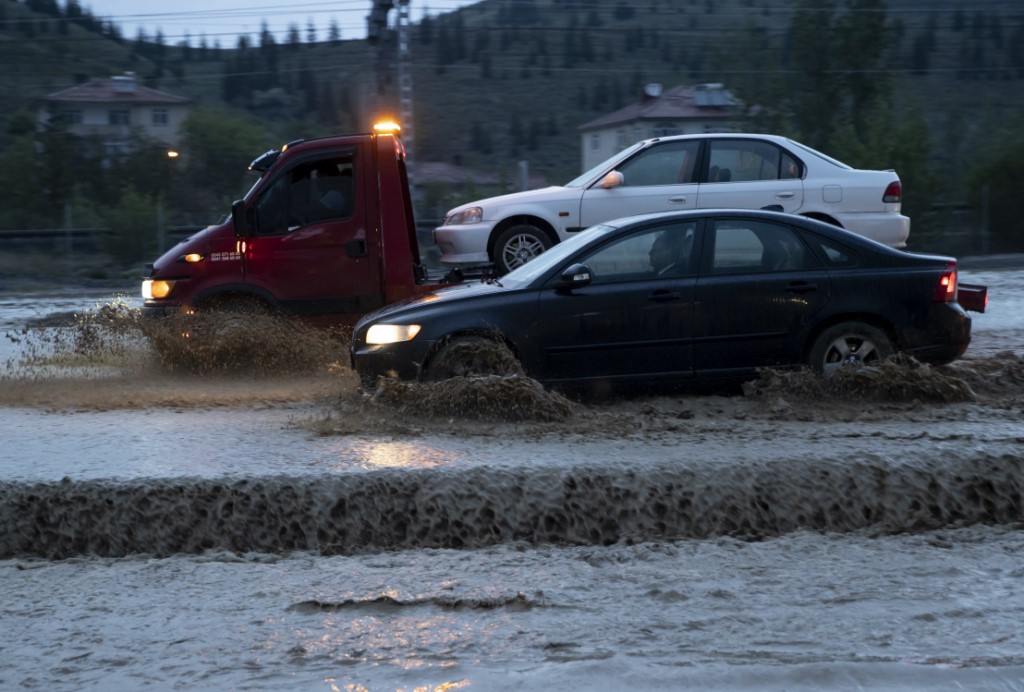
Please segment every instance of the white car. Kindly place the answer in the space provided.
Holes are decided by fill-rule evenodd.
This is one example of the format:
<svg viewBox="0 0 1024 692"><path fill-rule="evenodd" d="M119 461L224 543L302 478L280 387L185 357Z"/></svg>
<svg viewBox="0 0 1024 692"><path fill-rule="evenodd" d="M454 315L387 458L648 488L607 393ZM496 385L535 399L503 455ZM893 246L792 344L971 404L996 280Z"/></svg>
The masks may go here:
<svg viewBox="0 0 1024 692"><path fill-rule="evenodd" d="M571 235L600 222L638 214L699 208L767 208L822 220L893 247L905 248L911 219L901 214L902 185L895 171L858 170L791 139L775 135L729 133L664 137L640 141L566 184L475 201L452 209L433 235L444 263L467 266L493 263L497 273L506 273Z"/></svg>

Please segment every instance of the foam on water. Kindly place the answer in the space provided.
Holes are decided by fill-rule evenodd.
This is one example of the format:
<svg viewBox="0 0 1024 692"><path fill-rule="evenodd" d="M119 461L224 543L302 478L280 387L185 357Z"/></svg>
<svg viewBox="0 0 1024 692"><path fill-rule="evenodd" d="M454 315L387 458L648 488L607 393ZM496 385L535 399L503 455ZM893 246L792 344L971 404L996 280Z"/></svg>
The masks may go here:
<svg viewBox="0 0 1024 692"><path fill-rule="evenodd" d="M755 540L799 530L845 532L863 529L894 533L978 524L1013 524L1024 520L1024 457L979 455L969 458L928 457L899 462L878 458L708 464L699 462L518 469L482 467L451 473L441 469L382 471L332 477L273 477L250 479L168 479L128 482L96 480L0 484L0 557L65 558L82 555L119 556L141 553L167 555L217 549L245 552L282 553L299 549L325 555L426 548L473 548L503 543L609 545L624 541L732 536Z"/></svg>

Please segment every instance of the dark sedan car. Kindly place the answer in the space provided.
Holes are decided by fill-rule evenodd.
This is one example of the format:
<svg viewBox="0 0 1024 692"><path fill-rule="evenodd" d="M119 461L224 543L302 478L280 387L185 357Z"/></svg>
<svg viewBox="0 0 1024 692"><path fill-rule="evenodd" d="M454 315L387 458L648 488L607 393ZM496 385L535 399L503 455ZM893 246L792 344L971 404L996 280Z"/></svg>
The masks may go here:
<svg viewBox="0 0 1024 692"><path fill-rule="evenodd" d="M846 364L873 363L899 350L932 364L948 363L964 353L970 341L971 319L958 302L956 261L952 258L905 253L815 220L770 211L703 210L623 218L587 229L496 281L460 284L384 308L363 318L354 329L351 348L353 365L366 383L385 373L405 379L435 379L446 374L447 355L466 341L488 339L506 343L529 375L548 384L626 381L630 382L749 377L760 367L811 367L826 374Z"/></svg>

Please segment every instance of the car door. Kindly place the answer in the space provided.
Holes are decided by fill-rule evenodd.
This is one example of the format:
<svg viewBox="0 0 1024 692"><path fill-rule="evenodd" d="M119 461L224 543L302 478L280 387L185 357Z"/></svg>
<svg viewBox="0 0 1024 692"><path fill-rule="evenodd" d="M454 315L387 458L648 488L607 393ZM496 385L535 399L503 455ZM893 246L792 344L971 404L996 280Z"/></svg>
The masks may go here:
<svg viewBox="0 0 1024 692"><path fill-rule="evenodd" d="M773 143L755 139L712 138L708 140L696 206L700 208L739 208L750 209L773 208L793 214L803 206L802 165L792 155Z"/></svg>
<svg viewBox="0 0 1024 692"><path fill-rule="evenodd" d="M696 284L694 296L693 359L695 373L699 375L727 374L759 367L800 364L807 336L816 316L830 298L831 284L828 273L793 227L785 224L752 219L717 218L708 222L701 260L701 275Z"/></svg>
<svg viewBox="0 0 1024 692"><path fill-rule="evenodd" d="M617 171L622 174L622 183L605 189L600 180L583 193L580 203L580 226L584 228L615 218L647 213L693 209L697 203L698 186L694 178L699 158L700 139L659 142L644 149L617 167Z"/></svg>
<svg viewBox="0 0 1024 692"><path fill-rule="evenodd" d="M579 380L605 378L644 378L660 374L686 377L691 374L692 297L696 280L694 240L697 221L655 224L614 240L566 263L566 267L580 261L589 268L592 279L589 285L569 290L547 287L541 290L539 300L540 358L539 375L546 380ZM668 235L673 242L672 261L666 261L659 273L651 267L652 256L659 251L654 243L663 242Z"/></svg>
<svg viewBox="0 0 1024 692"><path fill-rule="evenodd" d="M269 291L293 311L307 313L346 311L358 308L361 294L373 290L369 260L366 255L365 186L358 183L367 178L358 170L361 163L355 148L348 148L301 161L279 175L256 198L257 231L249 241L249 249L245 259L245 280Z"/></svg>

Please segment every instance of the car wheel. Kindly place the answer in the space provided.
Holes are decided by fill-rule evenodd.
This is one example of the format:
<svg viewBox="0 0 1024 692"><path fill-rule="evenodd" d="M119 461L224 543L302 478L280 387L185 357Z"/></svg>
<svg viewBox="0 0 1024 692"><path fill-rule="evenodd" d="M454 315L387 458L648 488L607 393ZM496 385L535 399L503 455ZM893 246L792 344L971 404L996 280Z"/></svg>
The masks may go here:
<svg viewBox="0 0 1024 692"><path fill-rule="evenodd" d="M469 377L494 375L503 376L523 373L521 367L515 356L505 344L480 336L466 336L452 339L447 343L430 359L422 379L429 382L435 382L456 377Z"/></svg>
<svg viewBox="0 0 1024 692"><path fill-rule="evenodd" d="M494 245L493 258L496 269L501 275L521 266L551 247L553 243L549 235L532 224L517 224L503 231L498 237Z"/></svg>
<svg viewBox="0 0 1024 692"><path fill-rule="evenodd" d="M846 366L858 366L879 364L893 354L893 346L888 336L880 329L862 322L851 321L837 324L827 329L818 336L811 350L809 359L811 367L827 377L832 375L839 369Z"/></svg>

